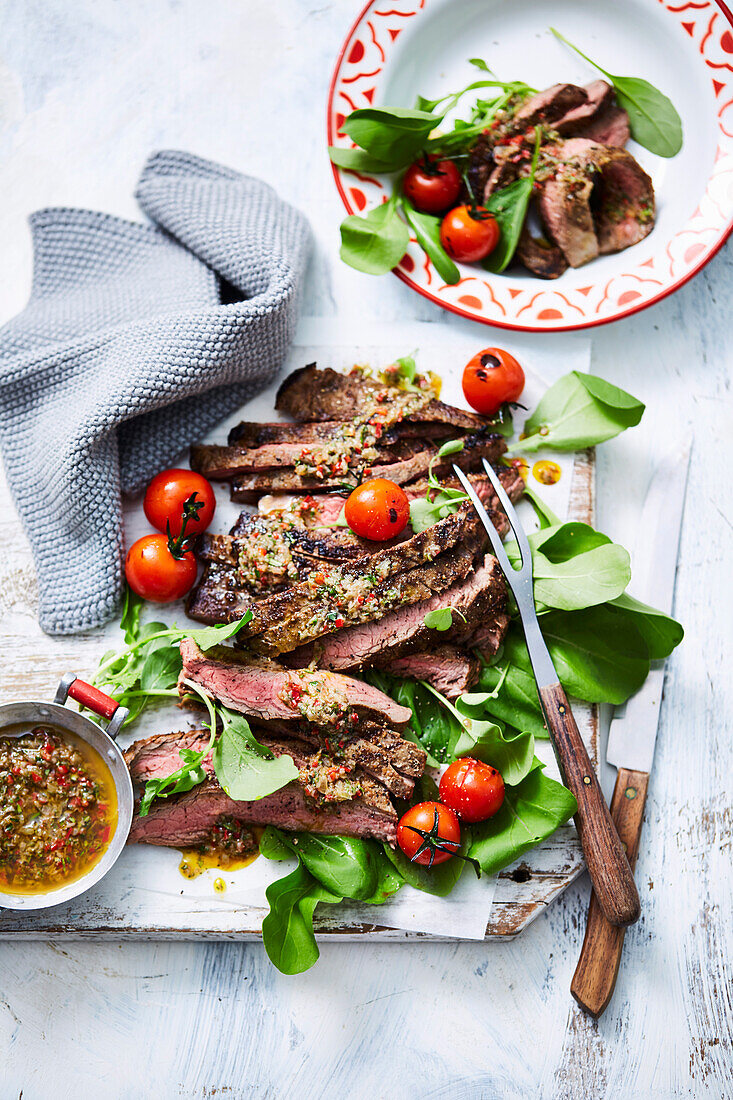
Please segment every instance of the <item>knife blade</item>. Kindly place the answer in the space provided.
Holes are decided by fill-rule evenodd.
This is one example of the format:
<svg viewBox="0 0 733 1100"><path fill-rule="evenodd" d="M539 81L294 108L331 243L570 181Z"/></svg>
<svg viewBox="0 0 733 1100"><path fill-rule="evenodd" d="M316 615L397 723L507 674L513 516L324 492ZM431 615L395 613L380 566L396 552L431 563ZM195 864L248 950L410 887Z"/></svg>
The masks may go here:
<svg viewBox="0 0 733 1100"><path fill-rule="evenodd" d="M638 527L640 534L632 557L634 586L648 604L668 614L672 611L679 542L692 443L688 440L676 447L661 461L654 474L643 506ZM653 760L664 679L664 662L654 662L646 680L638 692L614 712L610 726L607 749L607 761L615 767L649 773Z"/></svg>

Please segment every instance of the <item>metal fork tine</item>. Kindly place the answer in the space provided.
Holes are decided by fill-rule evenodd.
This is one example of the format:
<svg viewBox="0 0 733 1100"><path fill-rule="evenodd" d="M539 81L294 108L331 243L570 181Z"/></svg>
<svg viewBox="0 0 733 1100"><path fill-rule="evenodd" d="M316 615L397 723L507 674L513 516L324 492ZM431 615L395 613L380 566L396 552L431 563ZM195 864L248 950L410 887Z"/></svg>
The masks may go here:
<svg viewBox="0 0 733 1100"><path fill-rule="evenodd" d="M482 461L486 473L490 480L500 503L505 512L520 550L523 569L531 566L532 559L531 552L527 536L520 519L498 476L485 457Z"/></svg>
<svg viewBox="0 0 733 1100"><path fill-rule="evenodd" d="M461 483L483 522L492 545L493 550L505 574L514 571L510 563L502 542L501 538L484 506L463 470L454 463L453 468L454 472Z"/></svg>

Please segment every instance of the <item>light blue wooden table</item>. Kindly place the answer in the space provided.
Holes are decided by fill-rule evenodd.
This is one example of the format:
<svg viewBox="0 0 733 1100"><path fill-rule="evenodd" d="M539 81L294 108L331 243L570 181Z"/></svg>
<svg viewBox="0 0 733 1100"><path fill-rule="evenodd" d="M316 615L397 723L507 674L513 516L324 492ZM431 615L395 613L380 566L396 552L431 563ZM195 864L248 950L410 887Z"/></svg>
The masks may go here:
<svg viewBox="0 0 733 1100"><path fill-rule="evenodd" d="M26 1100L159 1097L351 1097L375 1100L514 1098L719 1098L731 1095L731 987L726 961L731 933L731 523L731 300L733 264L726 248L698 278L672 299L628 321L598 330L594 337L594 368L648 403L642 426L599 452L599 525L621 541L629 539L653 462L680 433L693 433L695 443L677 586L678 608L688 636L670 665L637 878L644 906L641 922L629 932L615 1000L599 1025L577 1011L568 991L583 931L589 885L584 877L518 939L508 944L326 945L317 968L297 979L279 976L258 945L216 944L0 943L0 1097ZM182 147L264 177L309 214L319 243L305 302L307 313L453 323L391 277L373 281L337 262L339 207L324 153L324 98L334 56L359 4L297 0L124 0L5 0L0 5L0 321L23 307L31 276L26 214L49 204L84 205L135 217L132 191L142 161L156 146ZM0 621L20 590L0 591ZM476 326L477 341L498 337Z"/></svg>

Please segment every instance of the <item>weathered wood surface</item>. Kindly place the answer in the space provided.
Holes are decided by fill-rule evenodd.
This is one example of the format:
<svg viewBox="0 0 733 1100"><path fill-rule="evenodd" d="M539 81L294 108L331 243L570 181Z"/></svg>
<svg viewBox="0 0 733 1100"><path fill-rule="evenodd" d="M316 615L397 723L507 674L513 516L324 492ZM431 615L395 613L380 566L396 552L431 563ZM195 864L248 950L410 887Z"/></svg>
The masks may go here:
<svg viewBox="0 0 733 1100"><path fill-rule="evenodd" d="M0 1096L27 1100L137 1097L361 1097L409 1100L416 1095L461 1100L640 1100L690 1097L712 1100L731 1096L731 803L731 495L730 304L733 266L727 247L705 272L666 303L594 335L595 369L648 402L641 427L599 449L599 525L619 541L630 541L653 461L678 432L694 433L695 447L678 574L677 605L688 635L670 665L637 874L643 909L641 922L627 933L616 996L598 1024L584 1018L568 993L588 910L585 876L511 943L324 944L318 967L298 979L274 973L259 945L232 943L0 943ZM309 213L319 242L306 299L309 312L392 320L410 317L459 326L392 279L370 280L336 262L338 205L323 152L323 105L333 57L359 4L221 0L215 5L186 0L48 1L42 5L4 4L0 57L1 320L23 306L31 273L25 214L44 204L86 205L134 216L133 185L147 151L162 144L182 146L265 177ZM5 662L37 666L25 604L31 574L20 560L0 604L0 623L27 628L29 640L3 649ZM49 678L67 664L67 642L59 641L44 663ZM474 328L478 342L501 343L501 333Z"/></svg>

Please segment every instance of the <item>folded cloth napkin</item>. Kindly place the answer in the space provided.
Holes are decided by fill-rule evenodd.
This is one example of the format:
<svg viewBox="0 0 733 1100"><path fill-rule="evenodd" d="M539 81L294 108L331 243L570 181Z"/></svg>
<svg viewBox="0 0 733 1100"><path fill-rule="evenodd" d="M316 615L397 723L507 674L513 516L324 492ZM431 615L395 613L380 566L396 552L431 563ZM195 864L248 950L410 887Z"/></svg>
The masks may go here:
<svg viewBox="0 0 733 1100"><path fill-rule="evenodd" d="M28 307L0 331L0 443L10 487L31 544L38 576L40 624L50 634L76 633L102 624L116 612L122 589L122 531L121 492L137 492L187 444L198 438L272 380L283 360L294 332L300 291L312 242L306 217L279 199L267 184L185 153L165 150L152 156L144 168L135 196L156 226L136 224L100 213L69 209L41 210L31 217L35 273Z"/></svg>

